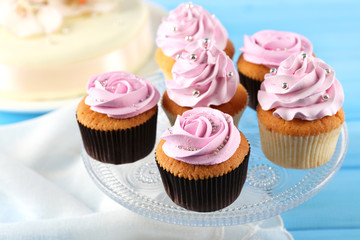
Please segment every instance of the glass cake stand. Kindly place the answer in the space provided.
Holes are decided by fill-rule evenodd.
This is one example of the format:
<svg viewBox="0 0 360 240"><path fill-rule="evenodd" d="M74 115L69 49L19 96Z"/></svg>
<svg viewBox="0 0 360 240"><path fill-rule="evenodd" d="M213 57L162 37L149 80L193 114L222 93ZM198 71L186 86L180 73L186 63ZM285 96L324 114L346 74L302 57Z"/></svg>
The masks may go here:
<svg viewBox="0 0 360 240"><path fill-rule="evenodd" d="M117 202L130 210L147 217L169 223L191 226L226 226L242 224L263 220L283 213L303 203L311 198L324 188L339 170L345 157L348 143L348 133L346 124L344 124L333 156L328 163L318 168L305 170L286 169L276 165L266 159L261 149L256 117L252 111L243 115L238 128L244 133L251 145L251 151L246 182L238 199L231 205L219 211L204 213L193 212L182 208L173 203L167 195L164 190L154 157L154 151L144 158L134 163L119 165L106 164L92 159L82 148L82 157L88 172L93 180L102 191ZM160 136L170 125L166 116L160 106L158 115L157 134L157 143ZM161 75L154 75L152 80L161 92L165 89L164 80L156 81Z"/></svg>

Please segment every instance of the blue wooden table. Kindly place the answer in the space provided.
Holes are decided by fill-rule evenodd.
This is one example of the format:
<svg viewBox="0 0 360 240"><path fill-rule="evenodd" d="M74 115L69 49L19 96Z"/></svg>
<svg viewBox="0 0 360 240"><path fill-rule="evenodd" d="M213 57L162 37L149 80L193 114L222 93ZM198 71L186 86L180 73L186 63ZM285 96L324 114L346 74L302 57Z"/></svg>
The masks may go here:
<svg viewBox="0 0 360 240"><path fill-rule="evenodd" d="M333 67L337 77L342 83L345 94L345 102L343 107L346 114L346 122L349 132L349 148L343 166L331 182L316 196L302 205L282 214L285 226L296 239L360 239L360 146L359 142L360 136L360 83L359 79L360 59L360 1L351 0L340 1L330 0L312 1L308 0L296 1L268 1L264 0L220 1L212 1L200 0L193 3L201 5L219 18L229 32L229 37L233 42L237 50L233 60L236 61L240 53L238 49L243 43L243 34L250 35L260 30L269 29L298 32L312 41L316 55ZM0 124L14 123L39 116L44 113L16 113L0 111ZM153 0L168 10L174 9L181 1Z"/></svg>

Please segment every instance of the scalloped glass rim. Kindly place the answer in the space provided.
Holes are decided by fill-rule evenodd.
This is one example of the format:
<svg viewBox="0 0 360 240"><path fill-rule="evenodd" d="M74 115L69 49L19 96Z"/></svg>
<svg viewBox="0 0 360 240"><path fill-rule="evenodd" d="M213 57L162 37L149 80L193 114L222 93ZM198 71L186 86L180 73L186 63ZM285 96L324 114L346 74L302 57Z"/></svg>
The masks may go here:
<svg viewBox="0 0 360 240"><path fill-rule="evenodd" d="M192 226L226 226L242 224L263 220L285 212L303 203L313 197L326 186L339 170L345 157L348 143L348 133L346 124L344 122L333 157L324 165L314 169L302 170L286 169L273 164L262 155L258 132L244 133L252 146L247 179L245 185L238 199L231 205L221 210L207 213L200 213L187 210L175 205L167 196L161 183L153 185L148 189L135 188L117 173L119 167L124 174L136 174L142 166L154 167L152 177L159 178L159 172L155 168L154 151L145 158L134 163L118 166L102 163L93 159L82 148L82 157L89 174L100 189L111 198L128 209L146 217L169 223ZM169 126L164 112L159 107L158 126L158 135ZM163 82L154 82L160 91L164 89ZM152 196L154 192L166 196L161 199ZM153 181L150 179L150 186Z"/></svg>

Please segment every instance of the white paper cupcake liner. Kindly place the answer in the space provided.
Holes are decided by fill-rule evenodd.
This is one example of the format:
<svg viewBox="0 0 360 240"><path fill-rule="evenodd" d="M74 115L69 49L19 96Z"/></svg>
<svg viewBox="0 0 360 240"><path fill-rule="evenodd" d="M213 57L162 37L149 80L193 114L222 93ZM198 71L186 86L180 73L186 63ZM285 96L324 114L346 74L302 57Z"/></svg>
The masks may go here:
<svg viewBox="0 0 360 240"><path fill-rule="evenodd" d="M264 125L259 122L259 126L261 145L262 150L264 154L269 160L278 165L286 168L303 169L315 168L320 166L329 161L333 154L341 131L342 125L339 127L329 132L316 135L304 136L298 136L284 135L267 129Z"/></svg>

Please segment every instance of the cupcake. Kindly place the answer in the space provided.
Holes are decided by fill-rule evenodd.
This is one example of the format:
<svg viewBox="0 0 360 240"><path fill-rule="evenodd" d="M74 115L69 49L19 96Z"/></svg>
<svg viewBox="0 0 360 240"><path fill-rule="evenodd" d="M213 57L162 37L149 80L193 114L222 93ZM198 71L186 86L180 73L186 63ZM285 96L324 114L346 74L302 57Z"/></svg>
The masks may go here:
<svg viewBox="0 0 360 240"><path fill-rule="evenodd" d="M344 112L342 106L344 99L343 89L340 83L335 77L335 73L333 69L321 60L310 55L295 53L281 63L276 73L267 74L258 93L259 104L257 109L257 113L260 133L261 145L264 155L270 160L276 164L288 168L303 169L314 168L323 165L330 159L334 152L341 129L345 119Z"/></svg>
<svg viewBox="0 0 360 240"><path fill-rule="evenodd" d="M233 44L228 38L228 33L218 19L200 6L189 3L182 3L174 10L170 11L169 16L164 18L158 29L156 41L158 48L155 55L156 61L163 72L166 79L172 79L171 71L176 59L182 52L188 43L204 38L208 38L213 40L218 48L225 51L232 59L235 51Z"/></svg>
<svg viewBox="0 0 360 240"><path fill-rule="evenodd" d="M207 108L194 108L177 117L175 124L164 133L156 149L155 157L164 187L166 192L173 202L182 207L192 211L205 212L215 211L226 207L236 200L240 193L244 184L246 177L250 151L250 147L246 138L237 128L233 123L232 117L215 109Z"/></svg>
<svg viewBox="0 0 360 240"><path fill-rule="evenodd" d="M110 72L91 77L89 80L87 88L88 96L83 99L79 104L76 112L77 120L80 130L85 150L92 158L105 163L120 164L133 162L142 158L149 154L152 150L155 144L156 132L157 114L158 110L157 103L160 97L158 90L149 82L139 77L126 72Z"/></svg>
<svg viewBox="0 0 360 240"><path fill-rule="evenodd" d="M294 53L299 53L303 52L309 55L313 54L313 48L311 42L306 38L298 34L290 32L285 32L269 30L264 30L258 32L251 36L244 36L244 46L240 48L241 54L238 60L237 65L240 77L240 81L248 91L249 97L249 106L255 110L258 104L257 93L260 88L260 86L264 79L265 74L278 68L280 63Z"/></svg>
<svg viewBox="0 0 360 240"><path fill-rule="evenodd" d="M180 58L176 61L172 70L173 80L166 80L166 90L163 95L162 104L164 110L173 125L177 115L181 115L186 111L192 108L199 107L210 107L215 108L230 115L234 118L235 125L237 125L244 110L247 104L247 94L246 90L239 82L239 77L232 60L209 39L195 41L187 46Z"/></svg>

